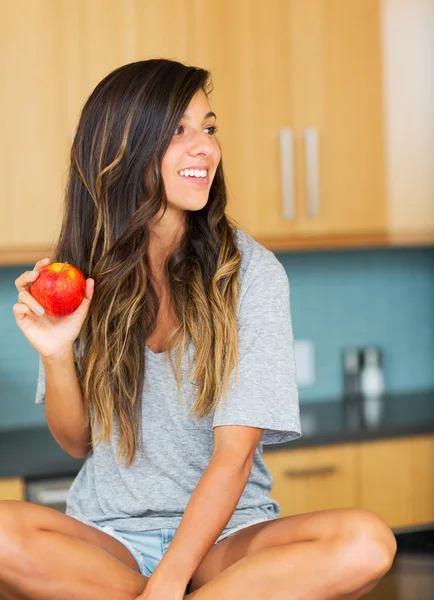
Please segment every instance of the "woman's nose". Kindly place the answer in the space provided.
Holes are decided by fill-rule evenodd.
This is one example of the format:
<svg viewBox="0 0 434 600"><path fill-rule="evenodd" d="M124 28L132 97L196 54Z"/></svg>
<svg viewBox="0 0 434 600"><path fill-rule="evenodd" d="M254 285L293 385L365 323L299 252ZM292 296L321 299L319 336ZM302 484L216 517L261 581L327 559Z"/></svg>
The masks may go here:
<svg viewBox="0 0 434 600"><path fill-rule="evenodd" d="M212 137L211 137L203 131L199 131L196 135L195 133L193 137L194 138L193 147L207 148L211 152L215 147L215 143Z"/></svg>

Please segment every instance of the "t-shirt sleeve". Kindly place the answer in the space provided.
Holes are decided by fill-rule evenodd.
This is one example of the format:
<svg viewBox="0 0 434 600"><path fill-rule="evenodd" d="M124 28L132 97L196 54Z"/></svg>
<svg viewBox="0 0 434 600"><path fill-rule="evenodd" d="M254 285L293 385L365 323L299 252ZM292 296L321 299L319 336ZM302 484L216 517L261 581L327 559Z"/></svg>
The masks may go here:
<svg viewBox="0 0 434 600"><path fill-rule="evenodd" d="M45 373L42 361L39 355L38 377L37 382L37 386L35 398L35 404L45 404L45 394L46 390L45 383Z"/></svg>
<svg viewBox="0 0 434 600"><path fill-rule="evenodd" d="M235 386L235 369L230 373L226 403L219 402L213 414L213 428L222 425L244 425L263 429L260 444L272 444L285 442L300 438L301 432L299 406L290 304L290 289L288 277L283 266L271 251L267 251L257 259L253 256L244 278L238 312L238 342L239 348L238 387Z"/></svg>

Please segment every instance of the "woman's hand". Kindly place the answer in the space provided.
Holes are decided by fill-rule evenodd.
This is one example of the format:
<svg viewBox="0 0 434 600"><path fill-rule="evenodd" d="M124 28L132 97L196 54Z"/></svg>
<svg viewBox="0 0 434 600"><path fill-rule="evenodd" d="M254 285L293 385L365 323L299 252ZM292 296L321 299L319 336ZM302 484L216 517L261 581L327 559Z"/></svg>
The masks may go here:
<svg viewBox="0 0 434 600"><path fill-rule="evenodd" d="M164 591L157 591L146 594L146 589L140 596L135 599L138 600L182 600L186 597L183 592L179 593L179 592L171 594Z"/></svg>
<svg viewBox="0 0 434 600"><path fill-rule="evenodd" d="M85 296L81 304L72 314L59 318L44 314L40 315L37 311L38 301L30 294L30 284L38 278L40 269L50 263L49 259L45 261L38 261L34 266L35 275L29 271L25 272L15 280L15 285L18 291L18 303L13 306L13 312L18 326L30 343L42 357L47 358L60 355L71 348L79 334L89 308L94 289L94 280L90 278L86 280Z"/></svg>
<svg viewBox="0 0 434 600"><path fill-rule="evenodd" d="M186 591L186 585L179 586L181 585L172 579L168 578L164 581L157 581L151 576L144 591L134 600L184 600Z"/></svg>

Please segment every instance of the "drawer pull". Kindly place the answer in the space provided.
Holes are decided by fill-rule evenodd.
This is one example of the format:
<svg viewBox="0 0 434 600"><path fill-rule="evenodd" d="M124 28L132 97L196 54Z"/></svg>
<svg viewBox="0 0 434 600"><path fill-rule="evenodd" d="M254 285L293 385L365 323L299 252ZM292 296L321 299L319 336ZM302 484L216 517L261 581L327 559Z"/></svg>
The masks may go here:
<svg viewBox="0 0 434 600"><path fill-rule="evenodd" d="M294 218L294 171L293 140L293 133L291 128L285 127L280 128L280 149L281 171L281 179L283 204L282 209L283 215L283 219L290 220Z"/></svg>
<svg viewBox="0 0 434 600"><path fill-rule="evenodd" d="M319 159L318 132L316 128L309 127L305 132L306 164L307 180L306 184L307 190L308 218L318 218L320 208L319 203Z"/></svg>
<svg viewBox="0 0 434 600"><path fill-rule="evenodd" d="M322 466L300 469L289 469L284 472L285 477L304 477L308 476L315 475L331 474L337 472L336 466L332 465L326 465Z"/></svg>

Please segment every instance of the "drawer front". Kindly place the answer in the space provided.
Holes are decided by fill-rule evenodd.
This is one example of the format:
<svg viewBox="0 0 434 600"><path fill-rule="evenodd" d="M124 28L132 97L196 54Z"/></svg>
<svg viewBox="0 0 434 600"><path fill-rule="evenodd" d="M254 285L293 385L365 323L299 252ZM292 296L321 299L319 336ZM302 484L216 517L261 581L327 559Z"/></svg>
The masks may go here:
<svg viewBox="0 0 434 600"><path fill-rule="evenodd" d="M434 436L421 436L394 440L382 440L364 443L360 447L361 507L375 512L385 520L391 528L420 524L434 521Z"/></svg>
<svg viewBox="0 0 434 600"><path fill-rule="evenodd" d="M357 503L357 496L356 464L357 450L354 445L348 445L270 452L264 452L263 458L274 480L274 486L269 495L281 505L281 517L313 511L345 507L355 507Z"/></svg>

